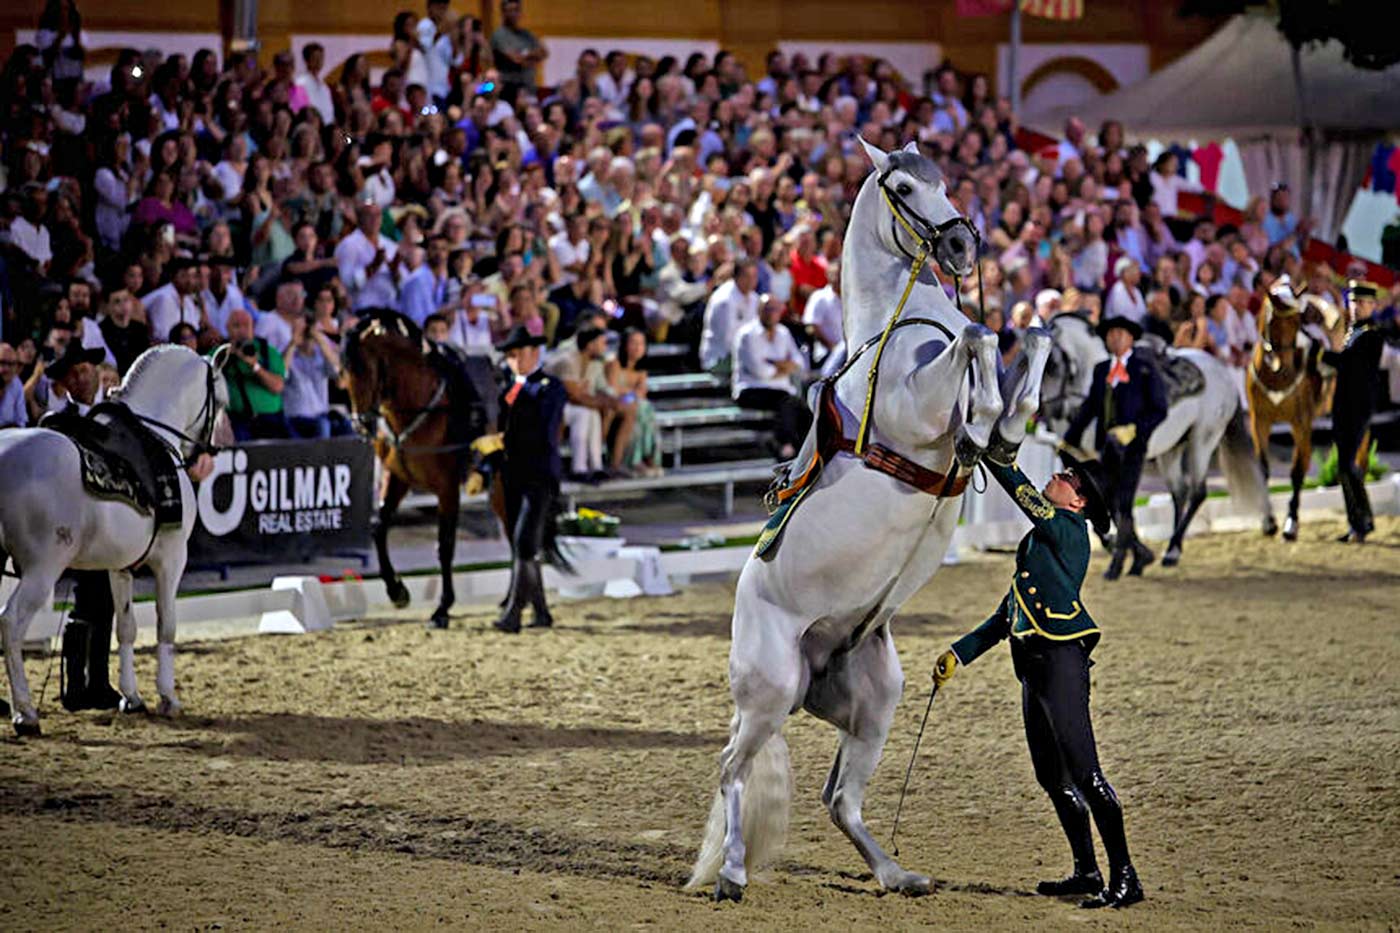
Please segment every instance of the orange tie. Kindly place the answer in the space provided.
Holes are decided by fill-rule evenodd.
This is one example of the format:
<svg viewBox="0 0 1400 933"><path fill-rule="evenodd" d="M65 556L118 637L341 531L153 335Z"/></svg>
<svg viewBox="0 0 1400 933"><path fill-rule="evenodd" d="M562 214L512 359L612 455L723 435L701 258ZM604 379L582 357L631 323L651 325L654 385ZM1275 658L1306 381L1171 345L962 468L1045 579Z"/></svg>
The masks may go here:
<svg viewBox="0 0 1400 933"><path fill-rule="evenodd" d="M1108 374L1107 381L1110 386L1115 386L1120 383L1125 383L1129 381L1129 376L1122 358L1115 358Z"/></svg>
<svg viewBox="0 0 1400 933"><path fill-rule="evenodd" d="M512 406L523 386L523 382L515 382L507 392L505 396L505 402L508 406Z"/></svg>

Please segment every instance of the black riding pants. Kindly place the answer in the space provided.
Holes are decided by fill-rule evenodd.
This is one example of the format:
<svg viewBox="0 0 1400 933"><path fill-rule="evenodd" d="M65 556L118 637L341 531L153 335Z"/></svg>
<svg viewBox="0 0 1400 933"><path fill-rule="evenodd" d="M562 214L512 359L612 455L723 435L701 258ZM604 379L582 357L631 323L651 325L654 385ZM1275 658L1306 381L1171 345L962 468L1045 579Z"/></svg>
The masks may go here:
<svg viewBox="0 0 1400 933"><path fill-rule="evenodd" d="M1127 531L1133 541L1137 539L1133 521L1133 508L1144 464L1146 444L1144 440L1137 440L1125 447L1110 441L1104 446L1103 461L1104 471L1110 480L1109 500L1108 504L1113 513L1113 519L1120 533ZM1124 547L1132 541L1123 541Z"/></svg>
<svg viewBox="0 0 1400 933"><path fill-rule="evenodd" d="M507 479L504 486L507 525L510 530L513 561L511 586L505 609L507 614L517 613L528 606L534 609L537 617L548 612L539 559L544 544L547 524L553 517L552 503L555 493L554 484L545 482L525 483L512 483Z"/></svg>
<svg viewBox="0 0 1400 933"><path fill-rule="evenodd" d="M778 446L790 445L795 448L803 443L812 421L812 414L798 396L778 389L750 388L742 391L736 400L740 407L771 411L775 416L774 436Z"/></svg>
<svg viewBox="0 0 1400 933"><path fill-rule="evenodd" d="M68 572L74 582L73 607L64 631L64 694L82 695L93 689L101 689L110 683L109 658L114 616L114 604L108 572L104 570Z"/></svg>
<svg viewBox="0 0 1400 933"><path fill-rule="evenodd" d="M1346 511L1350 528L1361 533L1369 533L1374 524L1368 496L1365 487L1365 464L1369 458L1369 450L1363 452L1362 447L1368 439L1367 424L1363 422L1356 424L1334 423L1334 437L1338 454L1338 478L1343 492ZM1363 459L1358 466L1358 457Z"/></svg>
<svg viewBox="0 0 1400 933"><path fill-rule="evenodd" d="M1089 822L1091 812L1108 855L1111 870L1116 872L1130 864L1121 807L1115 792L1101 771L1089 712L1090 648L1083 640L1055 641L1034 635L1011 640L1013 664L1022 686L1024 727L1036 779L1051 799L1072 850L1076 873L1087 873L1097 869Z"/></svg>

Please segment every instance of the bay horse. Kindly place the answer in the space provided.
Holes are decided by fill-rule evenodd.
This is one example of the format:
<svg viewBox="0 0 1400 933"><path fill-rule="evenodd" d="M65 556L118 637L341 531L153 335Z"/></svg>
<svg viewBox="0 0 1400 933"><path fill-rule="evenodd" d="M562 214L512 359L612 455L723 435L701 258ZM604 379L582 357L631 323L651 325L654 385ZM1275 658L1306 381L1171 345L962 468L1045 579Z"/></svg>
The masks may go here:
<svg viewBox="0 0 1400 933"><path fill-rule="evenodd" d="M20 582L0 612L0 627L11 694L14 728L21 737L41 735L39 716L31 698L20 653L25 631L66 568L109 571L119 649L120 709L126 713L146 710L138 691L134 665L135 620L132 611L132 569L147 565L153 572L156 590L158 714L174 716L182 710L175 689L176 593L187 563L188 541L196 522L197 502L193 484L183 468L176 471L182 502L181 523L159 526L155 517L120 499L97 498L86 490L80 449L69 437L44 427L0 431L0 570L12 556ZM120 402L161 441L171 458L184 466L210 445L218 418L228 405L228 389L220 374L232 355L226 343L207 359L177 344L152 347L137 358L111 399Z"/></svg>
<svg viewBox="0 0 1400 933"><path fill-rule="evenodd" d="M1288 423L1293 443L1293 453L1290 473L1291 489L1288 512L1283 528L1283 539L1294 542L1298 535L1298 514L1300 495L1312 457L1312 428L1323 394L1323 378L1316 364L1313 342L1304 333L1304 302L1295 295L1287 277L1283 276L1272 286L1260 312L1259 325L1260 340L1255 347L1246 373L1246 392L1254 450L1266 478L1269 472L1267 451L1271 428L1276 423ZM1331 322L1323 312L1323 324L1332 340L1341 315Z"/></svg>
<svg viewBox="0 0 1400 933"><path fill-rule="evenodd" d="M396 312L386 309L370 311L347 335L345 343L345 380L357 431L370 438L388 477L373 534L381 576L389 598L398 609L409 605L410 594L392 565L388 547L388 534L400 505L410 489L429 493L437 499L437 554L441 578L441 596L429 620L432 627L445 630L455 598L452 574L460 509L460 493L464 478L477 459L472 445L494 421L495 396L488 374L472 371L471 378L451 380L426 358L422 333L412 321ZM489 368L489 361L479 360L481 367ZM466 396L454 401L456 392Z"/></svg>
<svg viewBox="0 0 1400 933"><path fill-rule="evenodd" d="M866 787L879 761L905 681L891 635L892 616L939 570L958 521L962 488L982 452L992 443L1019 444L1036 405L1050 337L1041 330L1028 333L1026 357L999 380L996 335L955 308L925 258L953 279L971 273L976 256L977 235L950 202L941 170L914 147L888 154L867 143L865 149L875 168L857 195L844 246L842 288L846 365L832 383L824 383L816 436L834 451L822 464L800 457L792 470L807 475L799 507L789 505L780 548L756 548L740 572L733 614L728 676L735 709L702 847L687 887L713 886L716 899L741 899L750 872L777 852L786 828L792 782L782 727L790 714L801 708L836 727L839 748L821 797L833 822L851 840L883 888L915 895L931 891L929 877L903 869L876 841L861 817Z"/></svg>

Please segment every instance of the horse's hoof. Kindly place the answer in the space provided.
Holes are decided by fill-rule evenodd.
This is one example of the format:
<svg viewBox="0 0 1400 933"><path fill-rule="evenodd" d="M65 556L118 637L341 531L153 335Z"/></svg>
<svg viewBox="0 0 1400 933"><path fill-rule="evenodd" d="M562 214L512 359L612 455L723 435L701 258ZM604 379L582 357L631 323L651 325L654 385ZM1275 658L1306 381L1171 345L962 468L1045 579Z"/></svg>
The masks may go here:
<svg viewBox="0 0 1400 933"><path fill-rule="evenodd" d="M1278 533L1279 527L1277 522L1273 517L1269 517L1264 522L1262 527L1263 535L1271 537Z"/></svg>
<svg viewBox="0 0 1400 933"><path fill-rule="evenodd" d="M427 623L427 627L431 630L445 630L449 628L449 614L444 610L439 610L434 612Z"/></svg>
<svg viewBox="0 0 1400 933"><path fill-rule="evenodd" d="M1284 540L1292 542L1298 540L1298 522L1290 516L1285 522L1283 528L1282 536Z"/></svg>
<svg viewBox="0 0 1400 933"><path fill-rule="evenodd" d="M744 887L721 876L717 880L713 898L717 902L729 901L740 902L743 896Z"/></svg>
<svg viewBox="0 0 1400 933"><path fill-rule="evenodd" d="M1176 567L1180 563L1181 552L1174 550L1168 550L1163 557L1161 563L1164 568Z"/></svg>
<svg viewBox="0 0 1400 933"><path fill-rule="evenodd" d="M125 714L131 714L144 713L148 712L146 705L140 697L130 697L132 698L124 697L120 700L119 711Z"/></svg>
<svg viewBox="0 0 1400 933"><path fill-rule="evenodd" d="M13 727L17 736L23 738L41 737L42 733L39 721L37 719L28 719L22 714L16 714L13 718Z"/></svg>
<svg viewBox="0 0 1400 933"><path fill-rule="evenodd" d="M169 718L175 718L181 715L183 708L179 701L173 698L167 697L161 697L157 707L156 714L159 716Z"/></svg>
<svg viewBox="0 0 1400 933"><path fill-rule="evenodd" d="M410 603L410 595L405 585L400 581L395 581L393 584L387 587L387 595L395 608L400 609L406 608Z"/></svg>

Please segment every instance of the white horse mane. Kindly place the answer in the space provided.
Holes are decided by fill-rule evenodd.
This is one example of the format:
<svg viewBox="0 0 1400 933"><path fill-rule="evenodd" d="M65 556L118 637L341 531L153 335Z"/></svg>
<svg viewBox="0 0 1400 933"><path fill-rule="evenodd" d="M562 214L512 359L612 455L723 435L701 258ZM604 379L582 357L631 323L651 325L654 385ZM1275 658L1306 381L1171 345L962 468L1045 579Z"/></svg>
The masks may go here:
<svg viewBox="0 0 1400 933"><path fill-rule="evenodd" d="M164 344L150 347L138 357L123 379L118 389L114 390L113 397L127 397L132 389L136 388L145 380L147 373L164 368L167 360L174 361L189 359L193 352L182 346L174 344Z"/></svg>

